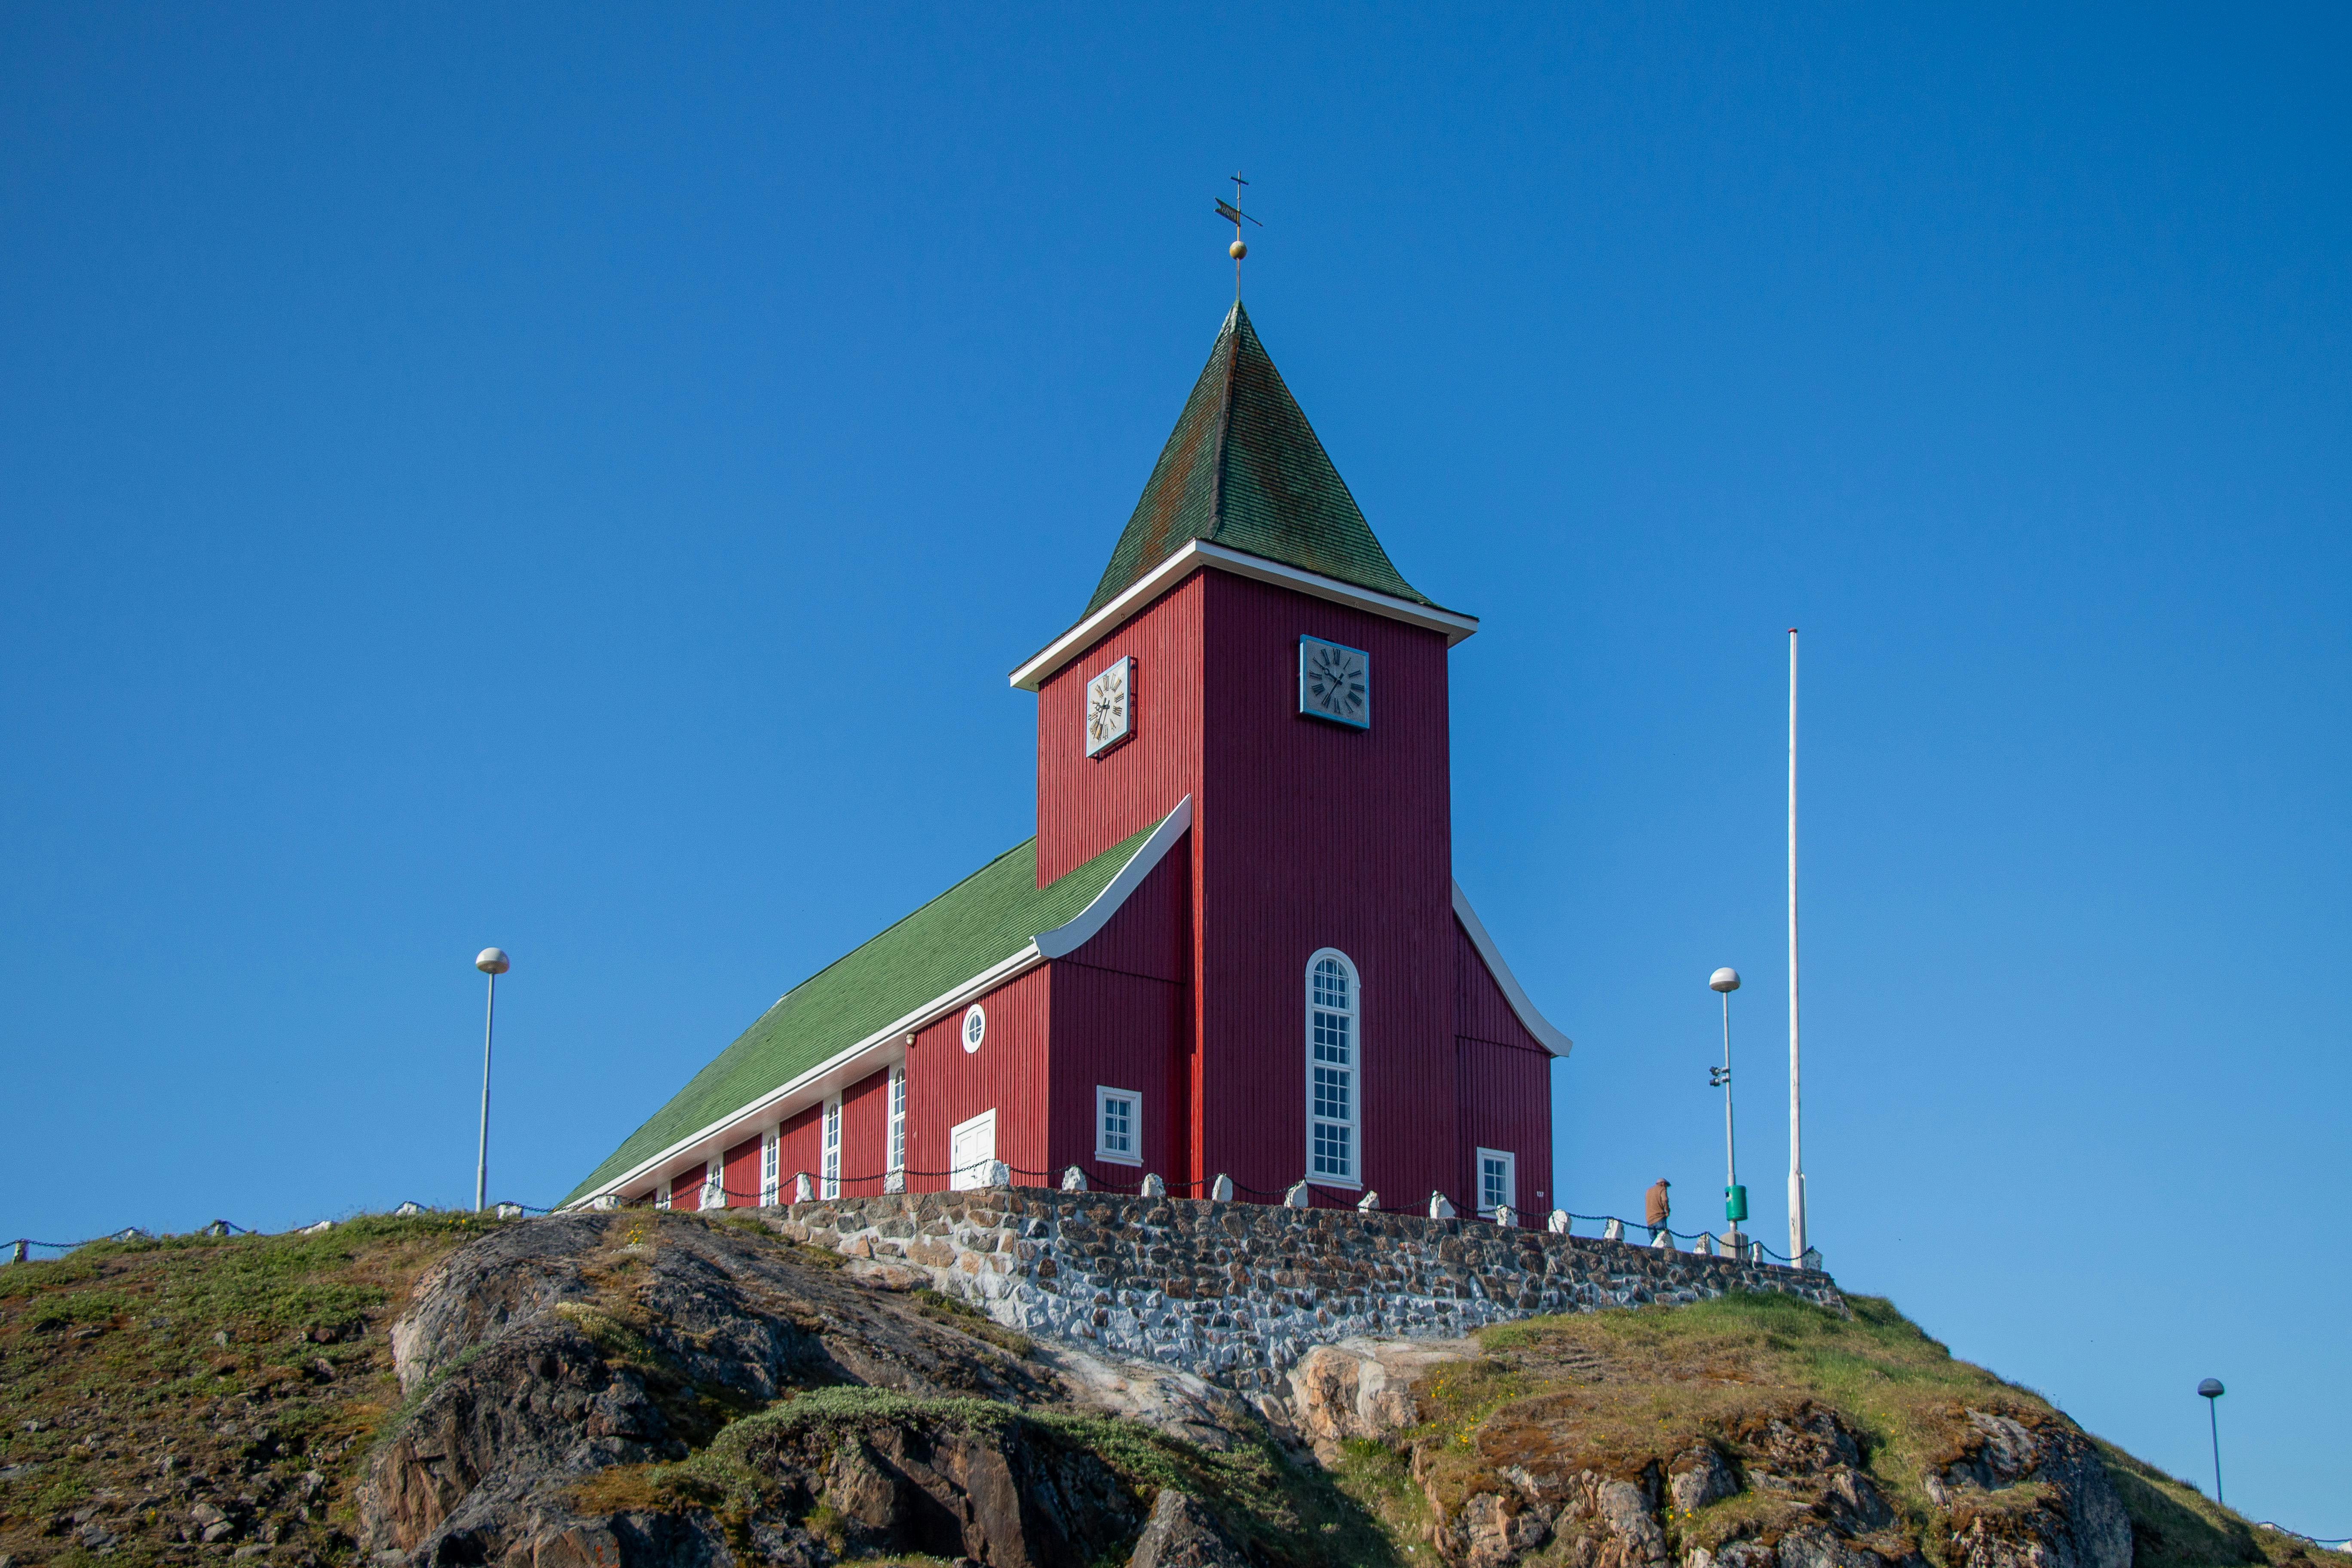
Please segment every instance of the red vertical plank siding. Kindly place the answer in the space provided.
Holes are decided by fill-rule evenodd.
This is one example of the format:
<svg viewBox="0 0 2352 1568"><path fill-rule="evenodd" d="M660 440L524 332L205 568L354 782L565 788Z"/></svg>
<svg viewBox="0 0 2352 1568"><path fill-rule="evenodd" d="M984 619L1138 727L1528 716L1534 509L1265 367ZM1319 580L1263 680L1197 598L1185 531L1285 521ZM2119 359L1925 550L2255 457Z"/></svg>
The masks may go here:
<svg viewBox="0 0 2352 1568"><path fill-rule="evenodd" d="M1550 1108L1551 1058L1519 1020L1459 921L1455 921L1455 1026L1459 1046L1463 1162L1459 1178L1475 1201L1475 1149L1484 1147L1515 1152L1520 1205L1536 1212L1554 1206Z"/></svg>
<svg viewBox="0 0 2352 1568"><path fill-rule="evenodd" d="M887 1165L888 1069L866 1076L843 1091L841 1193L844 1196L874 1195L885 1191L884 1178Z"/></svg>
<svg viewBox="0 0 2352 1568"><path fill-rule="evenodd" d="M1198 572L1124 621L1042 683L1038 692L1038 876L1040 887L1165 816L1187 795L1199 791L1202 750L1202 615L1208 579L1214 574ZM1087 682L1121 657L1135 658L1131 739L1091 759L1084 753L1085 689Z"/></svg>
<svg viewBox="0 0 2352 1568"><path fill-rule="evenodd" d="M963 1008L920 1030L908 1052L908 1183L909 1192L940 1191L950 1185L944 1173L950 1157L950 1129L992 1107L997 1112L996 1158L1013 1167L1019 1184L1044 1184L1047 1156L1047 1037L1050 1014L1050 979L1047 966L1040 965L980 998L988 1017L983 1042L978 1052L967 1054L961 1045Z"/></svg>
<svg viewBox="0 0 2352 1568"><path fill-rule="evenodd" d="M812 1191L821 1163L823 1100L818 1101L782 1121L779 1131L779 1164L780 1201L793 1202L796 1175L804 1172L812 1177Z"/></svg>
<svg viewBox="0 0 2352 1568"><path fill-rule="evenodd" d="M1464 1158L1457 1145L1446 651L1442 635L1272 585L1214 572L1206 578L1203 785L1196 801L1200 1099L1205 1168L1261 1190L1278 1191L1306 1173L1305 976L1309 955L1327 945L1347 953L1361 982L1360 1113L1362 1184L1392 1206L1422 1205L1432 1190L1453 1190ZM1343 643L1370 655L1371 728L1360 731L1297 714L1297 646L1302 634Z"/></svg>
<svg viewBox="0 0 2352 1568"><path fill-rule="evenodd" d="M694 1210L700 1208L700 1190L706 1180L707 1171L705 1166L698 1164L671 1178L671 1205L673 1209Z"/></svg>
<svg viewBox="0 0 2352 1568"><path fill-rule="evenodd" d="M1181 1100L1185 1079L1179 1058L1189 1038L1189 988L1180 983L1103 969L1065 960L1052 965L1054 1026L1051 1127L1046 1170L1055 1175L1076 1163L1099 1187L1133 1189L1148 1173L1157 1173L1179 1190L1192 1179L1180 1161L1189 1109ZM1139 1165L1097 1160L1096 1092L1099 1086L1133 1091L1141 1097Z"/></svg>
<svg viewBox="0 0 2352 1568"><path fill-rule="evenodd" d="M1542 1050L1541 1045L1522 1024L1458 920L1454 923L1455 994L1454 1032L1458 1035L1530 1050Z"/></svg>
<svg viewBox="0 0 2352 1568"><path fill-rule="evenodd" d="M1189 834L1179 840L1095 936L1060 962L1074 962L1095 967L1181 983L1189 981L1192 973L1191 844Z"/></svg>
<svg viewBox="0 0 2352 1568"><path fill-rule="evenodd" d="M1190 837L1178 841L1094 939L1052 965L1051 1120L1048 1137L1049 1173L1077 1164L1100 1186L1131 1187L1149 1173L1160 1173L1175 1192L1198 1191L1192 1153L1190 1083L1192 940ZM1142 1096L1139 1166L1096 1161L1096 1090L1100 1086L1131 1090Z"/></svg>
<svg viewBox="0 0 2352 1568"><path fill-rule="evenodd" d="M722 1157L724 1197L723 1207L756 1206L759 1201L761 1138L755 1137L727 1150Z"/></svg>
<svg viewBox="0 0 2352 1568"><path fill-rule="evenodd" d="M1475 1152L1479 1146L1514 1153L1518 1206L1533 1215L1546 1214L1552 1205L1549 1070L1549 1053L1463 1037L1457 1042L1462 1113L1457 1187L1448 1190L1462 1215L1476 1212Z"/></svg>

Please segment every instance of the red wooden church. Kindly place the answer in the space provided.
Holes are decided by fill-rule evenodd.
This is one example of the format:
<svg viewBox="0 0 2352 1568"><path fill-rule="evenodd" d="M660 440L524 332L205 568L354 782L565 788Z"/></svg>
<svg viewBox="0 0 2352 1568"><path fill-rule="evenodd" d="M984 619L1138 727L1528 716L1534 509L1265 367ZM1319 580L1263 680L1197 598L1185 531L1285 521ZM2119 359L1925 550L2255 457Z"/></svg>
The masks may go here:
<svg viewBox="0 0 2352 1568"><path fill-rule="evenodd" d="M1552 1207L1549 1067L1570 1047L1522 992L1451 875L1447 651L1477 626L1413 590L1390 562L1236 302L1082 617L1010 677L1037 698L1037 833L785 994L597 1168L566 1202L635 1200L691 1208L992 1184L1062 1184L1073 1166L1095 1187L1129 1188L1156 1174L1172 1194L1276 1201L1299 1184L1308 1202L1425 1210L1438 1195L1461 1212Z"/></svg>

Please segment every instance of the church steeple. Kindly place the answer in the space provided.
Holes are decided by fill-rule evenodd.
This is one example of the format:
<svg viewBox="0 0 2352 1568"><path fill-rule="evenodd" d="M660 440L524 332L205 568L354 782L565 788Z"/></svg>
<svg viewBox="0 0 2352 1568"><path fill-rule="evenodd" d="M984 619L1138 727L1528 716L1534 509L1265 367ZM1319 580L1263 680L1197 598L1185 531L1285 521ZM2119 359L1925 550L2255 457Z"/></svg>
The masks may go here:
<svg viewBox="0 0 2352 1568"><path fill-rule="evenodd" d="M1398 574L1261 343L1238 300L1225 319L1209 357L1108 563L1086 613L1094 613L1192 539L1207 542L1419 605L1433 605Z"/></svg>

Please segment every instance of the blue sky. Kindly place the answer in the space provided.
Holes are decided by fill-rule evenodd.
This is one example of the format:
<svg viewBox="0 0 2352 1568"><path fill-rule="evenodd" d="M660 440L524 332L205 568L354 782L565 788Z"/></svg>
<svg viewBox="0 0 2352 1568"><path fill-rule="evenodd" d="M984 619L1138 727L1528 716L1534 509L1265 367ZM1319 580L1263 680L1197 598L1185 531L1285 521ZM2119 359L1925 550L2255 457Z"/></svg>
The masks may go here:
<svg viewBox="0 0 2352 1568"><path fill-rule="evenodd" d="M6 7L0 19L0 1050L8 1065L0 1231L51 1239L471 1198L483 943L516 955L502 997L493 1194L549 1203L786 986L1031 830L1034 708L1004 673L1077 616L1213 335L1232 285L1211 203L1236 166L1255 182L1248 300L1264 338L1406 577L1485 624L1454 656L1457 873L1534 996L1580 1043L1557 1080L1559 1184L1574 1208L1626 1212L1665 1173L1696 1218L1721 1177L1712 968L1738 965L1744 1169L1767 1237L1782 1225L1782 632L1804 627L1807 1143L1815 1237L1849 1288L1888 1293L1934 1333L2175 1472L2209 1479L2200 1376L2221 1375L2231 1500L2313 1533L2352 1532L2344 1191L2348 764L2346 20L2328 9L1259 9Z"/></svg>

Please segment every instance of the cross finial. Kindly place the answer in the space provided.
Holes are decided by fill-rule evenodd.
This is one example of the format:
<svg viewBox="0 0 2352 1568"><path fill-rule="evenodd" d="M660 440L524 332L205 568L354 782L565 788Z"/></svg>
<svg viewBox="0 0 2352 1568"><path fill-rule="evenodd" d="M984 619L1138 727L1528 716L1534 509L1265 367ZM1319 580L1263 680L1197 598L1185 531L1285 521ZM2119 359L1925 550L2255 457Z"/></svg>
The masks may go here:
<svg viewBox="0 0 2352 1568"><path fill-rule="evenodd" d="M1238 205L1243 188L1249 183L1238 172L1230 177L1235 187L1234 199L1231 204L1219 197L1215 205L1219 216L1231 221L1234 226L1234 237L1228 249L1234 262L1235 273L1235 297L1237 303L1241 296L1240 282L1241 261L1247 255L1247 247L1242 237L1241 224L1245 220L1253 225L1263 226L1259 220L1243 212Z"/></svg>

